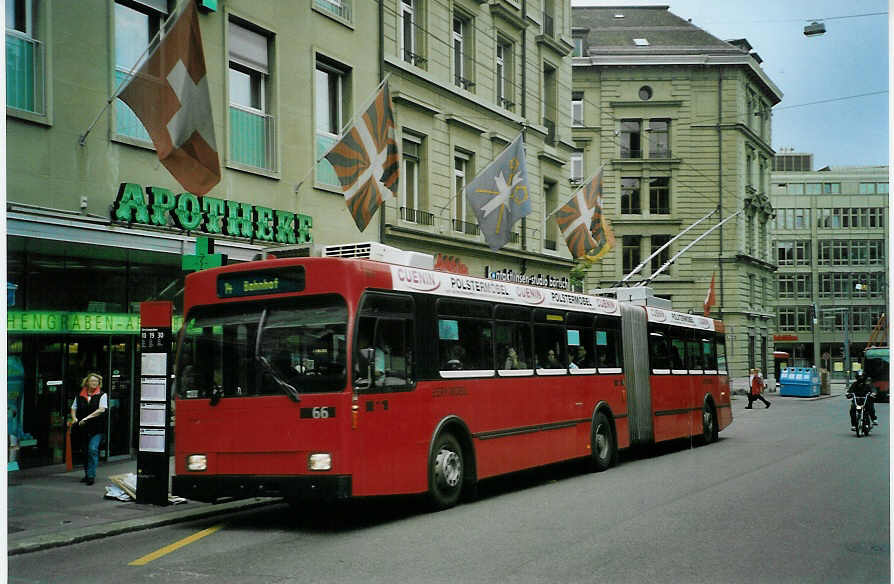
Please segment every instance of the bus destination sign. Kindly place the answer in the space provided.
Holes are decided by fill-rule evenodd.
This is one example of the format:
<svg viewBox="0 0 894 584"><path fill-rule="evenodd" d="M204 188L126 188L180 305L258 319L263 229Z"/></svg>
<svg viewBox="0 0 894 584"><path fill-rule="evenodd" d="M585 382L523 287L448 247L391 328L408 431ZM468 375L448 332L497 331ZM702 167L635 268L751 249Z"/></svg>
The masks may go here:
<svg viewBox="0 0 894 584"><path fill-rule="evenodd" d="M295 266L284 269L267 270L227 273L218 275L217 290L218 298L226 298L299 292L305 289L305 272L303 266Z"/></svg>

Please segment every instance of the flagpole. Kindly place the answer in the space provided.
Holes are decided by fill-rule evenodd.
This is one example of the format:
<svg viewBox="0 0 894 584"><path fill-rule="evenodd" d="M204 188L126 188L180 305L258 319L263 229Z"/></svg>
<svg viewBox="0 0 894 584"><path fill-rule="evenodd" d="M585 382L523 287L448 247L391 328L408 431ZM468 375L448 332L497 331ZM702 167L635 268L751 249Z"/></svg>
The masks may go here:
<svg viewBox="0 0 894 584"><path fill-rule="evenodd" d="M346 130L352 126L359 116L365 112L375 99L379 91L383 88L391 74L390 72L385 75L384 79L380 82L372 94L371 98L367 99L362 107L355 110L357 112L340 130L339 136L343 136ZM301 188L310 175L315 171L317 164L324 159L329 152L338 144L338 139L332 146L331 146L313 163L308 171L300 180L296 185L293 192L297 195Z"/></svg>
<svg viewBox="0 0 894 584"><path fill-rule="evenodd" d="M161 40L163 33L166 33L171 23L176 22L186 4L189 0L184 1L180 1L174 10L147 45L136 61L132 68L128 71L127 76L120 81L115 89L93 121L79 138L78 142L81 147L85 146L87 137L92 130L113 102L132 79L135 72L143 64L143 60L153 47L157 47Z"/></svg>

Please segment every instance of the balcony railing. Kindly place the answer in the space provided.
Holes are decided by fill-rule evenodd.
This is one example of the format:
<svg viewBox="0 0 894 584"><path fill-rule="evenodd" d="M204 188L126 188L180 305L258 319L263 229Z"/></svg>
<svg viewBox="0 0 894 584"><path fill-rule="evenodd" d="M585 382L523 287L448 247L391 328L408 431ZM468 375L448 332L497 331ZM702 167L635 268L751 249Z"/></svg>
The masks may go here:
<svg viewBox="0 0 894 584"><path fill-rule="evenodd" d="M656 145L650 146L649 155L650 158L661 159L667 159L671 158L671 151L668 146Z"/></svg>
<svg viewBox="0 0 894 584"><path fill-rule="evenodd" d="M454 231L466 234L467 235L480 235L480 229L478 225L474 223L467 222L457 219L452 219L452 226Z"/></svg>
<svg viewBox="0 0 894 584"><path fill-rule="evenodd" d="M260 169L276 171L275 143L275 119L269 115L230 104L230 160L245 165Z"/></svg>
<svg viewBox="0 0 894 584"><path fill-rule="evenodd" d="M432 213L411 208L404 207L400 207L400 211L401 219L410 222L430 226L434 224L434 216Z"/></svg>
<svg viewBox="0 0 894 584"><path fill-rule="evenodd" d="M556 142L556 126L555 121L548 118L543 118L543 123L547 130L546 142L551 145L554 145Z"/></svg>
<svg viewBox="0 0 894 584"><path fill-rule="evenodd" d="M16 31L6 30L6 81L7 107L42 115L46 114L45 95L45 54L43 44Z"/></svg>
<svg viewBox="0 0 894 584"><path fill-rule="evenodd" d="M642 150L636 149L632 149L622 146L620 152L622 159L642 159Z"/></svg>
<svg viewBox="0 0 894 584"><path fill-rule="evenodd" d="M321 10L328 12L346 21L352 21L352 7L350 2L342 0L314 0L314 5Z"/></svg>
<svg viewBox="0 0 894 584"><path fill-rule="evenodd" d="M412 52L408 50L404 49L403 52L403 60L416 66L421 66L427 64L427 59L421 55Z"/></svg>
<svg viewBox="0 0 894 584"><path fill-rule="evenodd" d="M456 75L455 78L455 85L460 86L465 90L469 90L475 86L475 82L470 79L466 78Z"/></svg>
<svg viewBox="0 0 894 584"><path fill-rule="evenodd" d="M544 239L544 249L555 251L557 248L557 243L555 239Z"/></svg>

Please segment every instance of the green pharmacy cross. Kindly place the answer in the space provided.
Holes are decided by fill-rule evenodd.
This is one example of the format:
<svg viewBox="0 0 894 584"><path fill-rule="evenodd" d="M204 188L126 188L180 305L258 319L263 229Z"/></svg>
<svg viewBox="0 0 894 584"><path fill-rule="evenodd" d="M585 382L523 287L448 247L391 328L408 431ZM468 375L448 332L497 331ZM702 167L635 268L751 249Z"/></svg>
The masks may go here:
<svg viewBox="0 0 894 584"><path fill-rule="evenodd" d="M220 267L226 263L227 256L223 254L215 254L213 240L207 237L200 236L196 238L196 255L184 255L182 259L182 270L194 272L214 267Z"/></svg>

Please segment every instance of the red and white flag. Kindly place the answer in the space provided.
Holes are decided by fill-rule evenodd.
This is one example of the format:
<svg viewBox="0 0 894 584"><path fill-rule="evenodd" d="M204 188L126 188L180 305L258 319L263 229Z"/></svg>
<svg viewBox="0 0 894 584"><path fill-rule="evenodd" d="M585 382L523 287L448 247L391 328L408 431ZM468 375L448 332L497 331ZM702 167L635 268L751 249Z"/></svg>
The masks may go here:
<svg viewBox="0 0 894 584"><path fill-rule="evenodd" d="M710 285L703 305L704 311L704 317L710 317L711 307L716 303L715 288L715 276L712 272L712 277Z"/></svg>
<svg viewBox="0 0 894 584"><path fill-rule="evenodd" d="M142 65L118 95L137 115L151 138L160 161L186 190L197 195L204 195L220 181L221 173L216 146L209 90L197 10L194 1L188 0L179 16L165 24L163 35Z"/></svg>

